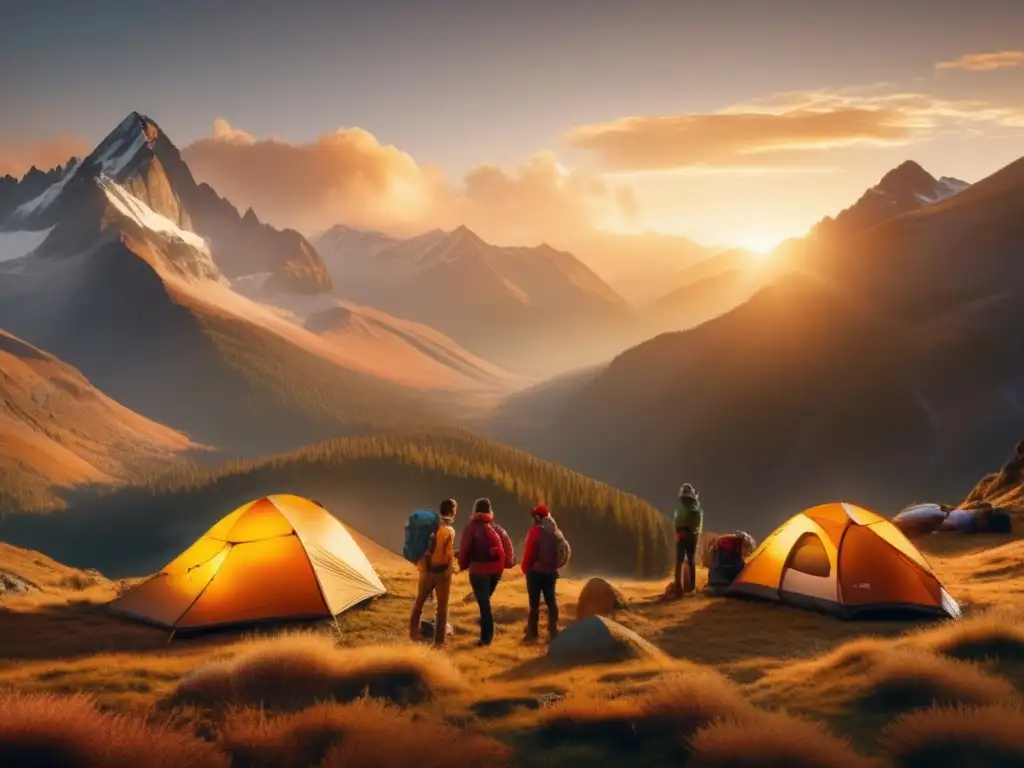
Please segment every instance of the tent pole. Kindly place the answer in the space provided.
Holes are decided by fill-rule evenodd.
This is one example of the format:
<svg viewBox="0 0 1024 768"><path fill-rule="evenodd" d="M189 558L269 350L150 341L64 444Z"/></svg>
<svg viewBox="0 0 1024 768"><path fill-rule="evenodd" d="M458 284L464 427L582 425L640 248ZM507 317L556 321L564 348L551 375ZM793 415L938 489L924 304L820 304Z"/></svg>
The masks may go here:
<svg viewBox="0 0 1024 768"><path fill-rule="evenodd" d="M172 629L170 634L167 639L166 644L169 645L174 638L176 630Z"/></svg>

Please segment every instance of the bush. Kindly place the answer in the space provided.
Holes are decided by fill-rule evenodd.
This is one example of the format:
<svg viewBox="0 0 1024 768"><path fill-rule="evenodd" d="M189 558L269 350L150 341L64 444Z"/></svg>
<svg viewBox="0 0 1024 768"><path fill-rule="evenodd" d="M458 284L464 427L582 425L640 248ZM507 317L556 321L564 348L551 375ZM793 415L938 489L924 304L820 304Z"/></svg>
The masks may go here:
<svg viewBox="0 0 1024 768"><path fill-rule="evenodd" d="M300 768L319 765L323 768L390 768L394 766L414 765L420 768L445 768L452 765L493 768L510 765L511 749L488 737L466 733L450 725L420 717L370 701L347 704L321 704L297 713L273 716L257 710L238 711L228 718L222 738L222 745L235 764L255 768Z"/></svg>
<svg viewBox="0 0 1024 768"><path fill-rule="evenodd" d="M913 639L914 644L944 655L963 660L976 661L990 660L1013 661L1024 659L1024 628L1017 617L994 612L964 621L951 622L939 628L923 632Z"/></svg>
<svg viewBox="0 0 1024 768"><path fill-rule="evenodd" d="M903 768L926 766L933 768L961 768L965 766L984 766L988 768L1016 768L1024 764L1024 709L1011 706L949 708L939 707L913 712L903 716L888 727L882 736L882 747L894 765Z"/></svg>
<svg viewBox="0 0 1024 768"><path fill-rule="evenodd" d="M87 766L91 768L175 768L188 765L192 768L226 768L229 763L216 746L196 738L188 733L165 726L153 725L136 716L107 714L98 710L92 699L82 696L0 694L0 766Z"/></svg>
<svg viewBox="0 0 1024 768"><path fill-rule="evenodd" d="M972 664L935 655L924 650L910 649L897 649L884 654L875 660L869 673L867 685L861 699L862 703L874 709L906 710L933 704L989 704L1017 700L1018 696L1014 688L1007 680L988 674Z"/></svg>
<svg viewBox="0 0 1024 768"><path fill-rule="evenodd" d="M260 707L274 711L296 711L316 703L327 701L347 702L363 696L382 699L402 705L417 704L465 687L463 681L446 656L429 648L410 645L337 649L328 636L308 634L287 634L272 639L256 641L232 658L203 665L185 677L165 704L172 706L189 706L213 710L234 707Z"/></svg>
<svg viewBox="0 0 1024 768"><path fill-rule="evenodd" d="M680 674L657 684L646 696L630 699L572 701L548 711L543 717L538 728L538 736L546 743L571 742L603 743L612 748L629 750L649 746L656 741L671 753L682 753L686 751L683 741L701 728L715 721L727 718L742 721L754 716L757 711L727 679L714 672L700 671Z"/></svg>
<svg viewBox="0 0 1024 768"><path fill-rule="evenodd" d="M726 720L715 722L699 730L690 742L693 768L842 768L863 768L870 765L869 761L853 752L849 743L832 735L820 724L782 714L764 713L746 721Z"/></svg>

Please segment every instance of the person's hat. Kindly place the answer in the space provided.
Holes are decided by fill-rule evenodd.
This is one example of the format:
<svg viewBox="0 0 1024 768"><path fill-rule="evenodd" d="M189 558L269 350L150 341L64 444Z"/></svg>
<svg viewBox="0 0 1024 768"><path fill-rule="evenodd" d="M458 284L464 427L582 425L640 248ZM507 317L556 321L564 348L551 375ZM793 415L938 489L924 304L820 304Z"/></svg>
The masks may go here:
<svg viewBox="0 0 1024 768"><path fill-rule="evenodd" d="M548 517L550 513L546 505L541 504L532 509L532 515L538 517Z"/></svg>

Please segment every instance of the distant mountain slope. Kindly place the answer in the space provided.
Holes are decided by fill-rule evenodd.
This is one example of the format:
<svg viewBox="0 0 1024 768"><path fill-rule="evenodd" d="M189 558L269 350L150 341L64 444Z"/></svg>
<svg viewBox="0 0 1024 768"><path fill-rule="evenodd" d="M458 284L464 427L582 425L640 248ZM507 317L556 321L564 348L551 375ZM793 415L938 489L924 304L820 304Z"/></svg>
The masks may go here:
<svg viewBox="0 0 1024 768"><path fill-rule="evenodd" d="M196 183L178 150L152 119L133 112L82 161L73 163L44 177L47 183L30 173L13 189L0 184L0 229L37 231L48 228L84 206L86 198L92 196L97 178L105 177L183 231L194 232L206 240L214 262L229 277L258 272L271 272L278 289L302 292L330 291L331 283L327 270L313 246L294 230L280 231L261 223L251 209L243 216L208 185Z"/></svg>
<svg viewBox="0 0 1024 768"><path fill-rule="evenodd" d="M0 511L36 510L48 506L61 506L60 493L78 484L115 484L138 477L141 471L155 472L193 445L186 436L141 417L97 391L78 371L19 339L0 330Z"/></svg>
<svg viewBox="0 0 1024 768"><path fill-rule="evenodd" d="M416 389L487 394L501 394L528 384L529 380L512 374L464 349L453 340L429 326L393 316L381 310L325 295L309 296L269 292L262 286L267 275L255 275L235 282L231 288L294 323L316 334L329 343L332 350L348 368Z"/></svg>
<svg viewBox="0 0 1024 768"><path fill-rule="evenodd" d="M469 389L484 390L506 390L525 381L466 351L449 338L428 326L394 317L375 309L339 301L335 306L313 314L305 322L306 328L326 339L349 360L352 367L358 370L362 364L367 373L415 388L451 390Z"/></svg>
<svg viewBox="0 0 1024 768"><path fill-rule="evenodd" d="M794 508L841 497L892 510L917 497L952 497L998 458L1001 447L1024 431L1024 264L1019 257L1024 235L1024 161L1020 161L960 193L804 253L805 273L787 276L726 315L688 332L662 335L620 356L571 402L550 428L546 455L651 499L668 499L684 479L694 482L725 525L746 525L763 534Z"/></svg>
<svg viewBox="0 0 1024 768"><path fill-rule="evenodd" d="M450 495L461 504L455 527L460 531L468 520L473 499L487 495L495 506L497 520L511 533L521 557L522 540L530 523L529 510L540 501L547 501L573 545L572 567L576 570L651 577L664 575L668 567L668 543L663 518L645 502L601 483L512 448L459 431L437 430L333 441L264 461L237 463L209 472L198 471L82 504L62 517L62 527L20 518L0 523L0 537L15 544L41 548L63 561L96 567L112 576L137 575L153 571L184 548L218 518L244 502L283 489L320 500L346 523L393 551L401 548L404 522L413 509L434 506ZM82 547L77 532L90 531L88 549ZM125 540L132 541L131 551L124 551Z"/></svg>
<svg viewBox="0 0 1024 768"><path fill-rule="evenodd" d="M189 227L190 219L159 169L164 163L151 155L143 187L138 177L118 174L138 157L121 126L84 163L64 191L54 199L50 234L28 257L0 262L0 325L80 368L96 385L135 411L189 433L203 443L246 453L273 452L332 436L381 427L435 422L436 410L420 393L350 368L346 357L323 338L232 292L213 258L215 247ZM124 156L111 149L128 143ZM114 176L97 172L105 164ZM151 125L132 118L134 127Z"/></svg>
<svg viewBox="0 0 1024 768"><path fill-rule="evenodd" d="M662 295L671 287L682 286L673 279L680 271L706 261L720 249L702 245L684 237L656 233L622 234L597 231L568 244L568 248L622 296L636 305L643 305Z"/></svg>
<svg viewBox="0 0 1024 768"><path fill-rule="evenodd" d="M824 235L846 235L865 230L892 218L938 202L961 192L971 186L966 182L948 176L937 180L916 162L908 160L887 173L876 185L867 190L856 203L838 214L834 219L828 218L818 225L816 233Z"/></svg>
<svg viewBox="0 0 1024 768"><path fill-rule="evenodd" d="M434 327L471 351L514 372L532 375L549 375L606 359L645 335L630 305L573 255L544 245L533 248L494 246L484 241L464 226L450 232L431 232L370 254L353 249L347 257L332 253L331 266L346 276L336 291L344 298Z"/></svg>

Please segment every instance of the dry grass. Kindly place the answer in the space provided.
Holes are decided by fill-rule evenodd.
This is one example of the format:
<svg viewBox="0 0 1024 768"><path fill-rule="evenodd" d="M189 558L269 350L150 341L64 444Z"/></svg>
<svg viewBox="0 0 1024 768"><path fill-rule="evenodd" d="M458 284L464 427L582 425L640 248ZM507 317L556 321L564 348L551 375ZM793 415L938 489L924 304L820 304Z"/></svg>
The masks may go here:
<svg viewBox="0 0 1024 768"><path fill-rule="evenodd" d="M84 766L91 768L119 768L123 766L138 768L174 768L185 765L195 768L226 768L228 762L218 748L185 732L148 724L141 718L125 714L110 714L99 711L92 700L84 696L60 697L45 695L2 694L0 698L0 765L21 766L35 765Z"/></svg>
<svg viewBox="0 0 1024 768"><path fill-rule="evenodd" d="M722 720L712 723L698 731L689 743L693 754L690 765L694 768L833 768L868 768L872 762L854 752L848 742L831 734L821 724L778 713L761 713L757 717L744 720Z"/></svg>
<svg viewBox="0 0 1024 768"><path fill-rule="evenodd" d="M711 669L678 673L651 685L647 693L639 696L614 699L576 699L542 714L536 726L536 735L544 746L573 743L601 744L616 751L660 751L665 756L686 757L685 740L699 729L718 720L728 718L744 721L755 715L756 711L746 700L736 686Z"/></svg>
<svg viewBox="0 0 1024 768"><path fill-rule="evenodd" d="M953 658L971 661L1024 661L1024 626L1018 613L1006 611L993 611L967 620L947 623L936 629L927 630L907 637L910 643Z"/></svg>
<svg viewBox="0 0 1024 768"><path fill-rule="evenodd" d="M990 704L1017 700L1017 693L1009 681L989 674L972 664L935 655L921 649L893 649L875 659L858 699L876 713L880 707L888 710L902 711L934 703L945 704Z"/></svg>
<svg viewBox="0 0 1024 768"><path fill-rule="evenodd" d="M205 664L184 678L165 704L169 706L188 706L214 710L236 707L259 707L273 711L296 711L320 702L331 701L347 702L365 696L382 699L405 706L423 703L465 688L465 682L445 655L427 648L405 644L353 650L336 648L328 636L308 634L287 634L271 639L255 641L230 658Z"/></svg>
<svg viewBox="0 0 1024 768"><path fill-rule="evenodd" d="M975 766L989 768L1016 768L1024 764L1024 710L1018 707L990 706L986 707L936 708L918 711L903 716L885 730L882 741L882 748L893 764L899 768L915 768L922 765L931 768L962 768Z"/></svg>
<svg viewBox="0 0 1024 768"><path fill-rule="evenodd" d="M510 765L511 751L509 747L485 736L467 733L445 723L420 717L371 701L346 704L320 704L297 713L273 716L257 710L235 712L227 721L221 739L222 746L232 758L233 764L255 768L299 768L309 766L328 768L388 768L392 766L415 765L421 768L446 768L451 765L493 768Z"/></svg>

